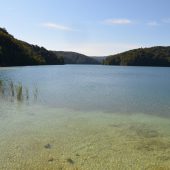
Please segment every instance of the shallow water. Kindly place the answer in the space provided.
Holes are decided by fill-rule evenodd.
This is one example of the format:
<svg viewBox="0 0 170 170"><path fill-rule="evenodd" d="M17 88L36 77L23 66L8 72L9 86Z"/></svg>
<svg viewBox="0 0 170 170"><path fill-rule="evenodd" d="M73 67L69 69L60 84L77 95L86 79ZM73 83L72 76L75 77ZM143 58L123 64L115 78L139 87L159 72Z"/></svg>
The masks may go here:
<svg viewBox="0 0 170 170"><path fill-rule="evenodd" d="M130 67L83 66L65 65L67 66L18 67L0 69L0 140L0 169L8 170L19 169L28 170L32 169L39 170L45 169L49 170L58 169L102 169L131 169L149 169L153 170L158 169L170 169L170 94L170 68Z"/></svg>

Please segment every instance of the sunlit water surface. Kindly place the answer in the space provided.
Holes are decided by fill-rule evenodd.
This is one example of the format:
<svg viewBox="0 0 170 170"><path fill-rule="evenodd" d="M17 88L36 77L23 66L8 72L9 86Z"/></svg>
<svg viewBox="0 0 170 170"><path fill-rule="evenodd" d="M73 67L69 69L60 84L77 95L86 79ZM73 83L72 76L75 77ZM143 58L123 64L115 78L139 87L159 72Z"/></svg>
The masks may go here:
<svg viewBox="0 0 170 170"><path fill-rule="evenodd" d="M63 66L16 67L12 68L0 68L0 169L5 170L75 170L127 170L165 170L170 169L170 68L129 67L92 66L86 65L67 65Z"/></svg>

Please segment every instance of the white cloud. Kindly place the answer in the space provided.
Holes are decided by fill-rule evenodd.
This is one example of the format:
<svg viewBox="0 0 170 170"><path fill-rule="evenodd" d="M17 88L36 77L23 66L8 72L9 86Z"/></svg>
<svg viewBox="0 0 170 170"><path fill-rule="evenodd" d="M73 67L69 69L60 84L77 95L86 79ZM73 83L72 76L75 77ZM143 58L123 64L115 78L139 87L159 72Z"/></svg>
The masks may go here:
<svg viewBox="0 0 170 170"><path fill-rule="evenodd" d="M133 22L131 20L127 19L106 19L104 22L108 24L115 25L125 25L130 24Z"/></svg>
<svg viewBox="0 0 170 170"><path fill-rule="evenodd" d="M43 26L50 29L62 30L63 31L75 31L75 30L67 26L62 25L50 22L46 22L48 23L44 23Z"/></svg>
<svg viewBox="0 0 170 170"><path fill-rule="evenodd" d="M156 21L151 21L146 24L149 26L159 26L159 23Z"/></svg>

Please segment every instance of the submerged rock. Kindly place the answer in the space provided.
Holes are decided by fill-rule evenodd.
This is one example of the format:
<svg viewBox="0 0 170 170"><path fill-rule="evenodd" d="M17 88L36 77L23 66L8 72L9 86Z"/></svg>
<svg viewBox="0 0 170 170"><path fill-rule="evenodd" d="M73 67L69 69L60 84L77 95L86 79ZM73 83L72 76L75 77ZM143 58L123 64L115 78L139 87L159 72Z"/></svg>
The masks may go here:
<svg viewBox="0 0 170 170"><path fill-rule="evenodd" d="M49 149L51 149L52 145L51 147L51 144L47 143L49 144L44 145L44 148Z"/></svg>
<svg viewBox="0 0 170 170"><path fill-rule="evenodd" d="M72 164L76 163L70 158L68 158L67 161L68 163Z"/></svg>
<svg viewBox="0 0 170 170"><path fill-rule="evenodd" d="M48 162L53 162L54 160L54 158L50 158L49 160L48 158Z"/></svg>

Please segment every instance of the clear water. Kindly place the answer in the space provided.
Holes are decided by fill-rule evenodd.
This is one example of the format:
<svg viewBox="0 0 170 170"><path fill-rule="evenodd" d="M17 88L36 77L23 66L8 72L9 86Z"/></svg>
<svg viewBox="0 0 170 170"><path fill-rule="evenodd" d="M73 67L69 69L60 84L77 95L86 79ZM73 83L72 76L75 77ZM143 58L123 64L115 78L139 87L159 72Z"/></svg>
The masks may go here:
<svg viewBox="0 0 170 170"><path fill-rule="evenodd" d="M100 66L78 65L66 65L64 66L49 66L27 67L0 68L0 165L0 169L8 170L19 169L23 170L62 169L102 169L131 169L154 169L170 169L170 68L134 67L120 67Z"/></svg>

